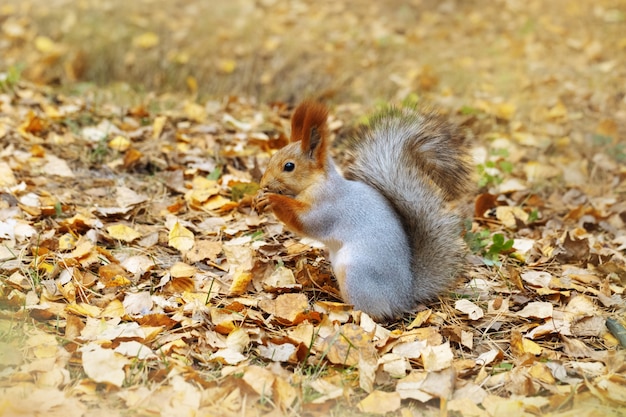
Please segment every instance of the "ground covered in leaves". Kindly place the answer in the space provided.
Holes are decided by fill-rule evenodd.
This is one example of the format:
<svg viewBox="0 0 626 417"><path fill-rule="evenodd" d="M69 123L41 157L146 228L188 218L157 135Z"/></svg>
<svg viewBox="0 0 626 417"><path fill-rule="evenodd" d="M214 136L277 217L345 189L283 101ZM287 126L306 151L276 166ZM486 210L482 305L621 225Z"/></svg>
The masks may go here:
<svg viewBox="0 0 626 417"><path fill-rule="evenodd" d="M48 21L59 10L42 8L37 2L9 2L0 6L0 54L0 174L0 415L367 415L600 415L626 415L625 319L626 253L626 40L623 2L495 2L488 7L423 1L356 8L351 2L234 2L217 7L213 18L233 17L216 32L192 23L207 10L195 2L176 10L176 23L151 2L129 2L121 12L107 2L81 3L57 27ZM459 204L467 207L468 267L453 290L404 320L381 324L341 303L322 246L289 234L273 217L256 213L249 205L269 155L287 141L292 105L312 92L310 86L320 86L332 109L329 124L341 161L342 143L380 102L433 105L463 127L474 143L477 191ZM145 73L147 87L157 91L119 96L119 90L79 84L105 75L136 84ZM159 94L178 83L188 90L185 94ZM84 46L89 37L98 47Z"/></svg>

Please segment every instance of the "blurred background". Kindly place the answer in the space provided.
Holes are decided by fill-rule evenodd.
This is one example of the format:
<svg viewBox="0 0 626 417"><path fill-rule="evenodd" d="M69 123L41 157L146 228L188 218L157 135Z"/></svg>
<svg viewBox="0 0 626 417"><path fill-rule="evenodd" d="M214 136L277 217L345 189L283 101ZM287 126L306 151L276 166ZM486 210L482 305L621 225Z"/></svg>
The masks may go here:
<svg viewBox="0 0 626 417"><path fill-rule="evenodd" d="M537 104L549 109L557 104L582 106L575 101L583 97L600 111L623 108L626 63L626 3L622 0L575 1L563 0L496 0L492 1L414 0L361 1L357 0L179 0L3 0L0 5L0 69L5 75L79 91L87 86L124 86L137 92L175 92L207 97L234 95L253 97L261 101L293 101L309 95L325 96L334 100L370 102L405 99L413 95L429 95L436 101L461 100L459 106L475 107L480 100L498 104L502 118L515 111L530 114ZM505 105L514 98L514 108Z"/></svg>

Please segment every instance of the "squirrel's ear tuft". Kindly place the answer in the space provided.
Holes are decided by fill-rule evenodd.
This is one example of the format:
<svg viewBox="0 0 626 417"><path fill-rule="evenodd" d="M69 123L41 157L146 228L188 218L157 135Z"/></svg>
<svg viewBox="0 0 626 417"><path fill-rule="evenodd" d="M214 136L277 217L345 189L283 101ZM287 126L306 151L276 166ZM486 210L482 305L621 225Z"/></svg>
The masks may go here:
<svg viewBox="0 0 626 417"><path fill-rule="evenodd" d="M305 101L298 106L295 111L292 118L292 126L291 141L293 142L301 140L301 146L303 153L307 154L321 164L325 163L327 146L327 138L328 134L327 129L326 122L328 115L328 109L322 103L309 101Z"/></svg>

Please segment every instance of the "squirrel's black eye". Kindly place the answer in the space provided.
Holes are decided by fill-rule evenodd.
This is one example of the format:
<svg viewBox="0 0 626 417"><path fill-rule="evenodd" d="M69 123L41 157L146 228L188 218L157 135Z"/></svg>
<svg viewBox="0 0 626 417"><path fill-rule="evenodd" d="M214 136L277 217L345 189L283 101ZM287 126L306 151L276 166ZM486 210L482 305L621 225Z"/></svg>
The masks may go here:
<svg viewBox="0 0 626 417"><path fill-rule="evenodd" d="M286 162L283 169L284 171L289 172L293 171L295 168L295 164L292 162Z"/></svg>

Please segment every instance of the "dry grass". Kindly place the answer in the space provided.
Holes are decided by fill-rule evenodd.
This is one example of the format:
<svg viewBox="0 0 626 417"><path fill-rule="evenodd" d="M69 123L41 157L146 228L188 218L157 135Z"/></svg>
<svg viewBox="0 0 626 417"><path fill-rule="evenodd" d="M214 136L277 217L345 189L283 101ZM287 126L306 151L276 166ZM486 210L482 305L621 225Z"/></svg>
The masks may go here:
<svg viewBox="0 0 626 417"><path fill-rule="evenodd" d="M0 11L0 22L5 23L5 40L0 46L4 59L0 69L22 64L26 78L48 83L88 82L104 85L122 81L144 91L199 92L202 96L244 95L266 100L296 101L307 95L335 96L339 101L354 100L372 103L378 100L402 99L413 92L473 98L478 94L498 93L504 97L541 82L548 91L554 89L549 77L578 76L577 62L572 61L572 54L587 53L596 61L609 57L587 40L601 31L609 39L619 38L619 24L611 24L612 2L593 8L592 4L534 1L521 4L498 2L487 8L480 4L425 1L360 2L352 0L279 2L274 0L182 1L147 0L129 1L8 0ZM590 79L592 89L615 88L597 74ZM42 37L53 41L47 46Z"/></svg>

